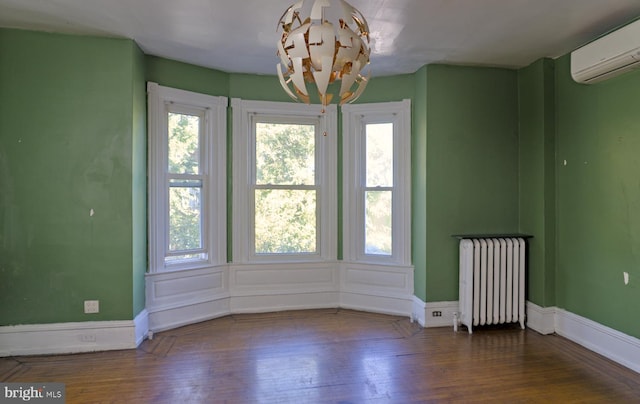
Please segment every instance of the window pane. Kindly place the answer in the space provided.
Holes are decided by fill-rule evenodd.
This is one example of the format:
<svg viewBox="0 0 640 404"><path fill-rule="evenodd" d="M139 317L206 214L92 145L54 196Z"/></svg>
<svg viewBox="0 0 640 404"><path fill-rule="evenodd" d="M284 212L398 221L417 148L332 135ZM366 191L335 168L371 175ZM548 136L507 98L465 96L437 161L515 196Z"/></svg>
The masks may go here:
<svg viewBox="0 0 640 404"><path fill-rule="evenodd" d="M172 113L168 113L168 134L169 138L168 145L168 172L180 174L199 174L200 152L199 142L200 124L200 117L191 115Z"/></svg>
<svg viewBox="0 0 640 404"><path fill-rule="evenodd" d="M393 186L393 123L382 123L378 124L366 124L366 187L385 186Z"/></svg>
<svg viewBox="0 0 640 404"><path fill-rule="evenodd" d="M282 253L316 253L316 190L270 190L260 189L255 191L255 252L259 254Z"/></svg>
<svg viewBox="0 0 640 404"><path fill-rule="evenodd" d="M289 185L314 185L315 157L315 125L290 124L256 123L256 184Z"/></svg>
<svg viewBox="0 0 640 404"><path fill-rule="evenodd" d="M365 191L365 254L392 255L392 191Z"/></svg>
<svg viewBox="0 0 640 404"><path fill-rule="evenodd" d="M169 190L169 251L175 251L192 250L202 248L202 235L201 216L202 209L201 192L201 188L190 186L171 186Z"/></svg>

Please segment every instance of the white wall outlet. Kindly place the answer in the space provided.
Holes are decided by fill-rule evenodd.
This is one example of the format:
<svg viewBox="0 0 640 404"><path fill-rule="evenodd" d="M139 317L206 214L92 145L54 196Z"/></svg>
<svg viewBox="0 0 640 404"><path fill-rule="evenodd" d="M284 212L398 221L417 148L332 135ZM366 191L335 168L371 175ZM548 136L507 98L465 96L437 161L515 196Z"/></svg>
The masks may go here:
<svg viewBox="0 0 640 404"><path fill-rule="evenodd" d="M99 313L99 300L85 300L84 303L84 313L88 314L93 313Z"/></svg>
<svg viewBox="0 0 640 404"><path fill-rule="evenodd" d="M96 335L92 334L81 334L80 337L80 341L85 342L96 342Z"/></svg>

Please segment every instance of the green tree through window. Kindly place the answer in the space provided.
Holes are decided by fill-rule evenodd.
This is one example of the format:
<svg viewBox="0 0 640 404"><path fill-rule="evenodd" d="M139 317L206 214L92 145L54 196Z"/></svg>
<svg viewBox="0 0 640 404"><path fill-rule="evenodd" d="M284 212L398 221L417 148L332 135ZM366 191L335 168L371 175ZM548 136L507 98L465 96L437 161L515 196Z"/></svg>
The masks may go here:
<svg viewBox="0 0 640 404"><path fill-rule="evenodd" d="M366 124L365 145L366 154L365 159L365 215L364 221L365 227L365 254L392 255L392 210L393 170L393 123L387 123Z"/></svg>
<svg viewBox="0 0 640 404"><path fill-rule="evenodd" d="M226 137L228 99L162 86L152 82L147 82L148 130L148 249L149 273L210 268L227 262L227 157ZM170 279L178 281L178 277Z"/></svg>
<svg viewBox="0 0 640 404"><path fill-rule="evenodd" d="M255 128L255 216L254 220L255 238L255 253L260 254L297 253L314 253L317 249L316 235L317 215L317 192L315 174L315 141L316 125L257 122Z"/></svg>
<svg viewBox="0 0 640 404"><path fill-rule="evenodd" d="M168 113L168 162L169 184L169 251L176 252L184 252L173 259L191 258L193 254L186 254L186 252L201 249L202 245L202 182L200 164L200 117L179 113Z"/></svg>

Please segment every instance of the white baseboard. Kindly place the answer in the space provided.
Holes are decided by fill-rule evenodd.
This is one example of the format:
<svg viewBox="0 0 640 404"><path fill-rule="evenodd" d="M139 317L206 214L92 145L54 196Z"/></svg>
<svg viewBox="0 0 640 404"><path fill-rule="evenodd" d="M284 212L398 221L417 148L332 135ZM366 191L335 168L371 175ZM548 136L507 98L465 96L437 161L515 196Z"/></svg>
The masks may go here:
<svg viewBox="0 0 640 404"><path fill-rule="evenodd" d="M411 317L412 321L417 321L420 326L425 327L426 309L426 303L421 299L414 295L412 301L412 311Z"/></svg>
<svg viewBox="0 0 640 404"><path fill-rule="evenodd" d="M431 302L426 303L414 295L413 300L412 318L425 328L444 327L453 327L454 314L459 311L459 306L458 301L453 301Z"/></svg>
<svg viewBox="0 0 640 404"><path fill-rule="evenodd" d="M640 339L628 335L593 321L588 319L561 309L556 309L555 328L556 333L612 360L637 372L640 373Z"/></svg>
<svg viewBox="0 0 640 404"><path fill-rule="evenodd" d="M459 301L451 301L433 302L425 303L416 297L414 297L414 317L417 313L423 316L422 322L418 316L417 320L425 327L436 327L453 326L454 317L455 313L459 312ZM555 323L556 307L548 307L544 308L527 301L527 309L526 313L527 327L542 334L550 334L555 332ZM437 312L440 312L441 316L436 316Z"/></svg>
<svg viewBox="0 0 640 404"><path fill-rule="evenodd" d="M526 305L526 323L527 327L543 335L551 334L555 332L556 307L541 307L527 300Z"/></svg>
<svg viewBox="0 0 640 404"><path fill-rule="evenodd" d="M148 335L150 329L149 326L149 314L145 308L133 319L134 324L135 336L135 343L136 347L140 345Z"/></svg>
<svg viewBox="0 0 640 404"><path fill-rule="evenodd" d="M228 314L251 313L271 312L291 310L319 309L324 308L334 308L338 307L338 297L336 292L309 292L305 293L277 294L233 296L230 299Z"/></svg>
<svg viewBox="0 0 640 404"><path fill-rule="evenodd" d="M150 330L156 332L235 313L278 311L284 310L328 308L338 307L397 315L407 315L424 327L435 327L452 326L454 314L458 311L458 301L430 302L426 303L414 296L410 299L332 292L320 292L293 295L235 296L171 307L167 306L154 312L149 312L145 309L132 320L114 321L100 321L4 326L0 327L0 357L23 355L74 353L136 348L144 339ZM527 301L527 326L542 334L556 333L633 370L640 373L640 340L583 317L555 307L541 307ZM441 311L441 316L432 315L436 311Z"/></svg>
<svg viewBox="0 0 640 404"><path fill-rule="evenodd" d="M339 308L379 313L393 315L411 317L412 309L412 303L411 296L404 297L392 296L394 297L384 296L378 296L369 294L349 293L341 293Z"/></svg>
<svg viewBox="0 0 640 404"><path fill-rule="evenodd" d="M451 327L453 331L454 319L454 314L459 311L459 306L458 301L445 301L441 302L427 302L425 306L425 328L438 327ZM438 311L440 315L438 317Z"/></svg>
<svg viewBox="0 0 640 404"><path fill-rule="evenodd" d="M149 313L149 328L153 333L193 323L231 314L326 308L345 308L411 317L412 310L413 284L413 267L343 262L307 263L234 264L188 271L148 274L146 278L147 285L147 309Z"/></svg>
<svg viewBox="0 0 640 404"><path fill-rule="evenodd" d="M180 305L167 306L155 309L149 313L149 330L154 333L176 328L183 326L213 319L229 314L229 299L228 298L213 299L202 301L195 301Z"/></svg>
<svg viewBox="0 0 640 404"><path fill-rule="evenodd" d="M149 331L147 310L143 309L133 320L113 321L98 321L21 325L0 327L0 357L24 355L53 354L60 354L127 349L136 348L146 337Z"/></svg>
<svg viewBox="0 0 640 404"><path fill-rule="evenodd" d="M96 321L42 324L7 326L0 327L0 357L24 355L73 353L113 350L137 348L139 338L134 320L126 320L122 321Z"/></svg>
<svg viewBox="0 0 640 404"><path fill-rule="evenodd" d="M528 301L526 315L528 328L545 335L555 333L581 345L618 363L640 373L640 339L628 335L588 319L556 307L541 307ZM413 318L425 327L453 326L453 314L459 310L457 301L445 302L430 302L426 303L414 296L413 313ZM434 310L442 313L442 317L433 317Z"/></svg>
<svg viewBox="0 0 640 404"><path fill-rule="evenodd" d="M340 279L339 290L340 294L339 307L343 308L387 314L405 316L412 318L413 308L413 276L414 268L410 266L385 265L344 261L340 265Z"/></svg>
<svg viewBox="0 0 640 404"><path fill-rule="evenodd" d="M195 323L208 320L229 314L228 272L227 265L218 266L189 270L151 273L146 275L146 308L149 313L148 328L154 333Z"/></svg>

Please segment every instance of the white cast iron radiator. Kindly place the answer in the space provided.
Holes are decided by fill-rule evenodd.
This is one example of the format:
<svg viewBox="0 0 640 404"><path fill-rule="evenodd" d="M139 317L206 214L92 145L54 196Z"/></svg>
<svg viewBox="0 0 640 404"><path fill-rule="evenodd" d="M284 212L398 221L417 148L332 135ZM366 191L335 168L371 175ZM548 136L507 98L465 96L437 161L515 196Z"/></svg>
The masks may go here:
<svg viewBox="0 0 640 404"><path fill-rule="evenodd" d="M459 314L454 320L454 331L461 324L466 325L470 334L473 326L498 324L519 322L522 328L525 329L525 274L526 242L524 238L516 237L489 237L485 238L461 238L459 248L460 257L459 278Z"/></svg>

